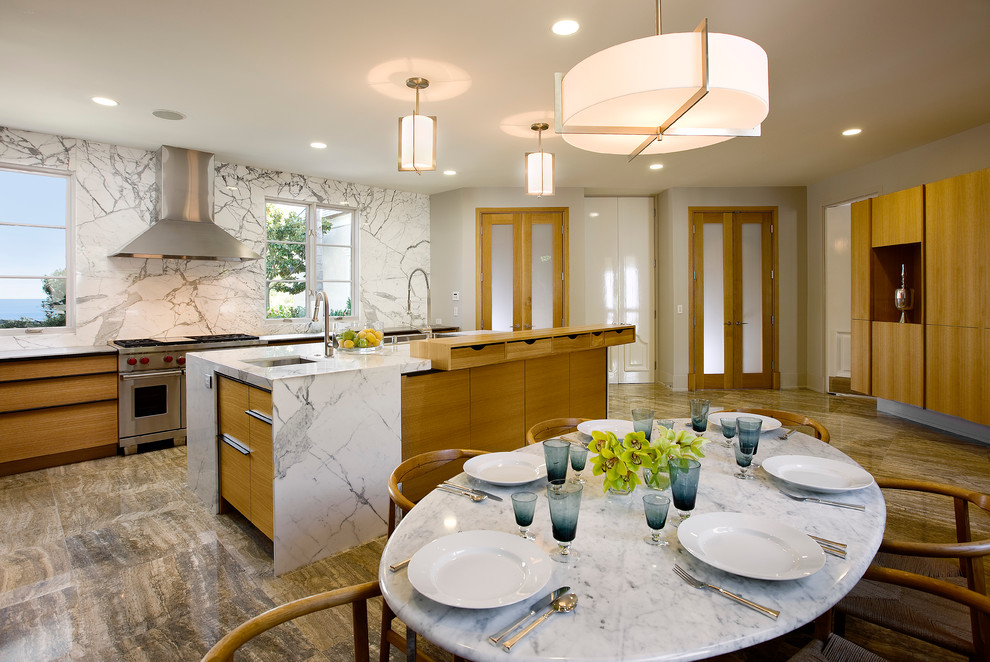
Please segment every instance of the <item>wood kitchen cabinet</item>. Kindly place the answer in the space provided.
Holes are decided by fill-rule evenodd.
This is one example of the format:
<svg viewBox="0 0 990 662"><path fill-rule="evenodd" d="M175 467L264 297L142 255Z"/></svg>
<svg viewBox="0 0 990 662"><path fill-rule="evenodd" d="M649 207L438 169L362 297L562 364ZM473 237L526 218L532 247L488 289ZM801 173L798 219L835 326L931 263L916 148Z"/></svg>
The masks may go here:
<svg viewBox="0 0 990 662"><path fill-rule="evenodd" d="M872 395L879 398L901 402L920 407L925 407L925 363L924 326L917 324L902 324L895 322L872 322Z"/></svg>
<svg viewBox="0 0 990 662"><path fill-rule="evenodd" d="M984 329L936 325L926 325L926 358L925 405L928 409L982 423L988 424L988 390L986 377L988 363Z"/></svg>
<svg viewBox="0 0 990 662"><path fill-rule="evenodd" d="M115 455L118 447L117 420L117 358L116 353L5 361L0 363L0 476L91 459Z"/></svg>
<svg viewBox="0 0 990 662"><path fill-rule="evenodd" d="M871 243L873 247L918 243L923 242L924 226L924 187L919 186L912 188L876 197L872 201L872 214Z"/></svg>
<svg viewBox="0 0 990 662"><path fill-rule="evenodd" d="M270 392L221 375L217 375L219 465L221 498L245 517L270 539L274 539L273 502L273 485L274 475L272 429L271 419L272 409Z"/></svg>

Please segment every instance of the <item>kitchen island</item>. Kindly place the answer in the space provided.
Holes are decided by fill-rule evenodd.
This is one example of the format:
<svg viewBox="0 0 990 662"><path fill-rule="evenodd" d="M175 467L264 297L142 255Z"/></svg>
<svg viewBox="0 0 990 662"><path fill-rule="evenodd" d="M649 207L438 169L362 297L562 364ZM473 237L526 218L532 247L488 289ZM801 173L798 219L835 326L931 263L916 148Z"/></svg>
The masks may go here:
<svg viewBox="0 0 990 662"><path fill-rule="evenodd" d="M406 345L370 354L347 354L338 351L334 358L322 358L322 344L311 344L255 347L187 354L187 478L190 489L216 513L221 511L220 458L217 386L223 378L271 393L272 485L274 571L277 576L329 555L362 544L386 532L388 500L387 483L391 471L401 460L400 375L430 369L430 361L410 357Z"/></svg>

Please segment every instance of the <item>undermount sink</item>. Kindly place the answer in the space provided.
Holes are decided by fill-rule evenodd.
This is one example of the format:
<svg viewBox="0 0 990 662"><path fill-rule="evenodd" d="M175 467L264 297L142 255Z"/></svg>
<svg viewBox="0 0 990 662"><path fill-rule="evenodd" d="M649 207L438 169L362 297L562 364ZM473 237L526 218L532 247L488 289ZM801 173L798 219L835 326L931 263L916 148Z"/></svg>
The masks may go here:
<svg viewBox="0 0 990 662"><path fill-rule="evenodd" d="M298 365L316 362L316 359L310 359L294 355L282 357L247 360L243 362L262 367L277 367L291 365Z"/></svg>

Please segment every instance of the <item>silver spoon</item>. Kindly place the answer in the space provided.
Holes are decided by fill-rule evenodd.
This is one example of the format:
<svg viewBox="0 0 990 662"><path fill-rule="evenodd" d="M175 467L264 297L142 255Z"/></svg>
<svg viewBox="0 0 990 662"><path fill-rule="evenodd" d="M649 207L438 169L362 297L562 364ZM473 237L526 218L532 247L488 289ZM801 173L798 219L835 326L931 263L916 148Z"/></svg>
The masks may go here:
<svg viewBox="0 0 990 662"><path fill-rule="evenodd" d="M470 499L475 502L480 502L486 500L488 497L484 495L474 494L459 490L441 484L437 486L437 489L445 492L465 497Z"/></svg>
<svg viewBox="0 0 990 662"><path fill-rule="evenodd" d="M548 611L518 634L503 644L503 648L507 651L527 634L548 618L555 612L569 612L574 609L578 601L578 597L573 593L568 593L552 603Z"/></svg>

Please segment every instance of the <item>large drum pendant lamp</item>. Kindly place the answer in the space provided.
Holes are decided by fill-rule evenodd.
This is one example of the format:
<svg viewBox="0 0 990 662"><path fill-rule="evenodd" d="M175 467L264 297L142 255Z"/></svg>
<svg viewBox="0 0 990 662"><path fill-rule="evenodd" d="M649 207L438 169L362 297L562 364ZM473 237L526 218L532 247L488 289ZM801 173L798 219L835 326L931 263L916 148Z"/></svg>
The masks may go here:
<svg viewBox="0 0 990 662"><path fill-rule="evenodd" d="M437 120L435 116L424 116L419 114L419 91L428 87L430 82L426 79L419 77L406 79L407 86L416 90L414 114L399 118L398 165L398 171L414 171L419 174L423 171L436 171L436 132Z"/></svg>
<svg viewBox="0 0 990 662"><path fill-rule="evenodd" d="M547 123L534 123L530 128L538 133L538 151L525 154L526 194L540 196L546 195L550 196L554 195L554 154L543 152L542 147L542 132L550 127Z"/></svg>
<svg viewBox="0 0 990 662"><path fill-rule="evenodd" d="M587 151L629 155L667 153L708 146L738 136L757 136L769 110L767 54L757 43L731 34L709 33L706 18L693 32L660 34L659 3L657 9L657 35L619 44L589 56L565 74L556 74L555 130L569 143Z"/></svg>

